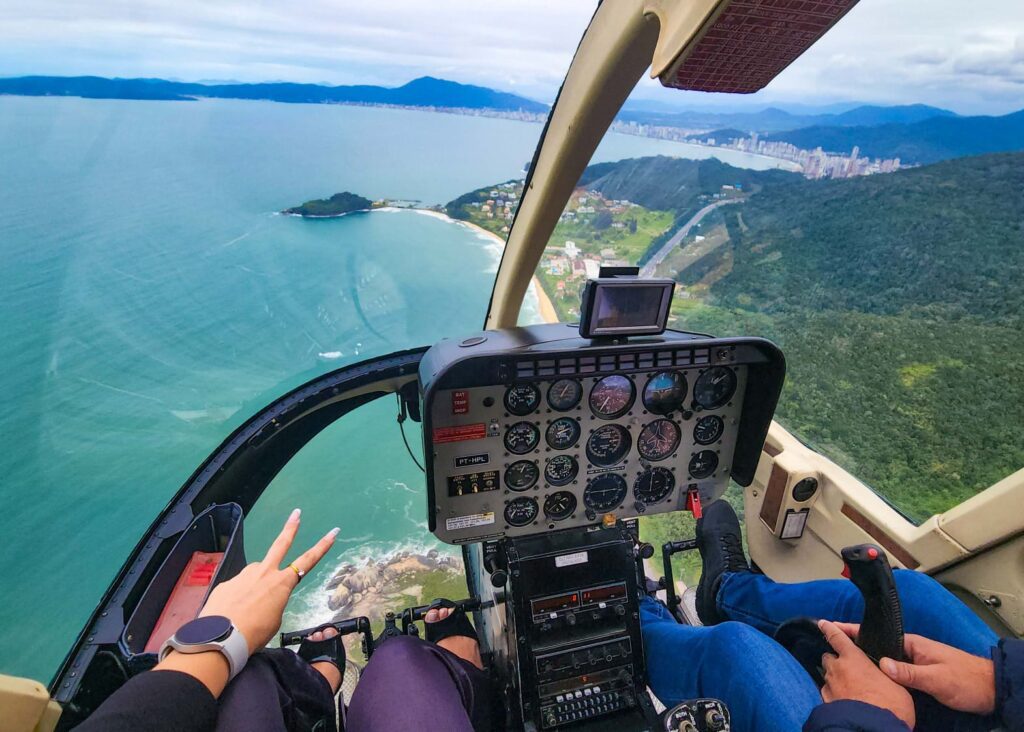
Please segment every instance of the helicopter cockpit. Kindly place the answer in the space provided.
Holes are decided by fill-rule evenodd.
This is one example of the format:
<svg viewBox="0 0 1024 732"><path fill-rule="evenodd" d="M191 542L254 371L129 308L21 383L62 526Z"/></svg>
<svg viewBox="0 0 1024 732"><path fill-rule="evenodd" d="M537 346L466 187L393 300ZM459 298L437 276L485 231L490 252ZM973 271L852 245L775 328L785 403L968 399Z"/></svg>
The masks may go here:
<svg viewBox="0 0 1024 732"><path fill-rule="evenodd" d="M575 55L530 167L510 230L483 329L357 363L313 379L270 403L238 427L194 472L144 534L93 612L43 699L36 700L43 729L69 729L87 717L126 680L156 664L154 651L178 624L196 615L207 590L245 566L242 537L245 518L287 463L324 429L374 400L397 399L400 423L422 425L427 527L437 540L460 549L468 585L457 605L472 613L486 669L502 693L506 729L729 730L729 709L715 699L693 699L664 712L649 693L638 604L647 592L663 590L668 608L679 623L695 623L673 580L673 557L697 549L691 537L680 535L656 546L643 540L636 521L669 512L699 516L733 484L746 489L747 540L762 572L782 581L839 575L841 547L871 541L884 548L895 566L948 572L949 584L969 586L973 609L995 613L993 624L1021 625L1014 589L965 582L959 566L980 551L1019 536L1010 511L1001 513L998 538L979 537L957 513L919 526L897 528L895 509L773 422L787 369L783 351L764 337L723 337L667 327L676 281L643 276L639 267L606 267L587 280L579 306L579 322L520 326L516 319L546 244L602 136L647 68L666 87L747 94L763 87L835 25L857 0L802 3L726 0L611 0L600 3ZM367 658L390 636L416 634L428 606L411 603L379 618L360 615L339 619L344 633L360 637ZM217 557L204 571L203 592L178 592L198 553ZM1018 475L994 499L1009 505L1024 486Z"/></svg>

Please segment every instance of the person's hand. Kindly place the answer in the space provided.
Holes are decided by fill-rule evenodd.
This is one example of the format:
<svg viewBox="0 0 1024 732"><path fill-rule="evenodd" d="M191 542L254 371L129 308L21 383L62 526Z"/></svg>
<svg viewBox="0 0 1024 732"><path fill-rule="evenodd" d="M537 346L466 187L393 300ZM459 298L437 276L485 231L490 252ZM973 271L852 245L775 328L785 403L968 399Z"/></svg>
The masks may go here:
<svg viewBox="0 0 1024 732"><path fill-rule="evenodd" d="M904 650L910 662L901 662L886 658L881 659L880 668L887 676L903 686L921 691L931 696L944 706L955 710L982 715L991 714L996 709L994 665L992 661L921 636L907 634L905 638Z"/></svg>
<svg viewBox="0 0 1024 732"><path fill-rule="evenodd" d="M916 720L914 704L909 692L880 671L843 628L823 619L818 625L826 640L837 655L826 653L822 658L825 684L821 691L823 701L828 702L844 699L860 701L889 710L913 730Z"/></svg>
<svg viewBox="0 0 1024 732"><path fill-rule="evenodd" d="M290 565L281 570L281 565L295 538L300 522L300 510L295 509L262 561L249 564L235 577L217 585L210 594L199 616L219 615L227 617L244 636L252 653L266 645L280 627L285 607L289 598L299 581L298 573ZM311 548L293 561L294 566L308 574L331 547L340 529L334 528Z"/></svg>

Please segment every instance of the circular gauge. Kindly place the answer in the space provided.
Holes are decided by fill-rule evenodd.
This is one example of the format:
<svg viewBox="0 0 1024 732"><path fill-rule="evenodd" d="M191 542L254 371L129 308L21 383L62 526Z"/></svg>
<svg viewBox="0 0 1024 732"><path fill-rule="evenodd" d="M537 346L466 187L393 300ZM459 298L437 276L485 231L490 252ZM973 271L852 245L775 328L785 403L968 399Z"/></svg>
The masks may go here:
<svg viewBox="0 0 1024 732"><path fill-rule="evenodd" d="M525 454L535 449L539 443L540 436L539 431L536 426L528 422L518 422L509 427L505 433L504 444L508 451L515 454Z"/></svg>
<svg viewBox="0 0 1024 732"><path fill-rule="evenodd" d="M655 374L649 379L642 393L642 401L647 410L654 414L665 415L681 409L688 390L685 374L678 371L664 371Z"/></svg>
<svg viewBox="0 0 1024 732"><path fill-rule="evenodd" d="M638 451L643 458L653 461L660 461L672 455L678 447L681 437L681 430L676 423L668 419L657 419L643 427L637 441Z"/></svg>
<svg viewBox="0 0 1024 732"><path fill-rule="evenodd" d="M693 396L696 403L705 409L715 409L727 403L732 397L736 389L737 381L735 372L727 367L715 366L704 371L697 379L694 385Z"/></svg>
<svg viewBox="0 0 1024 732"><path fill-rule="evenodd" d="M583 499L585 504L594 511L605 512L612 510L619 506L627 495L628 487L625 479L618 474L608 473L597 477L589 482L584 492Z"/></svg>
<svg viewBox="0 0 1024 732"><path fill-rule="evenodd" d="M558 455L548 460L545 467L544 474L545 481L551 485L556 486L562 486L567 484L576 478L578 471L578 465L576 459L569 455Z"/></svg>
<svg viewBox="0 0 1024 732"><path fill-rule="evenodd" d="M718 466L718 456L716 452L712 450L702 450L692 456L688 466L688 470L691 476L695 479L700 479L705 478L714 473Z"/></svg>
<svg viewBox="0 0 1024 732"><path fill-rule="evenodd" d="M632 442L630 434L624 427L616 424L601 426L591 434L586 445L586 454L591 463L598 466L607 466L614 465L623 460L630 450Z"/></svg>
<svg viewBox="0 0 1024 732"><path fill-rule="evenodd" d="M659 502L667 498L675 486L675 476L669 469L661 467L654 467L645 471L636 478L633 487L634 496L640 501L646 504L651 504Z"/></svg>
<svg viewBox="0 0 1024 732"><path fill-rule="evenodd" d="M551 422L546 431L546 441L551 448L558 450L564 450L569 448L576 444L580 436L581 428L579 423L576 419L569 417L562 417Z"/></svg>
<svg viewBox="0 0 1024 732"><path fill-rule="evenodd" d="M697 444L706 445L710 444L719 440L724 431L724 421L719 415L708 415L700 418L695 424L693 434L694 440Z"/></svg>
<svg viewBox="0 0 1024 732"><path fill-rule="evenodd" d="M595 415L604 419L613 419L620 416L629 410L635 398L635 387L632 380L622 375L609 375L596 383L590 393L589 402L591 408Z"/></svg>
<svg viewBox="0 0 1024 732"><path fill-rule="evenodd" d="M577 504L577 500L575 495L568 491L559 491L552 494L546 498L543 507L543 511L548 518L555 521L559 521L569 517L576 510Z"/></svg>
<svg viewBox="0 0 1024 732"><path fill-rule="evenodd" d="M506 523L510 525L519 527L524 526L532 522L537 518L539 511L538 503L534 498L530 497L521 496L510 501L506 506L504 512L504 518Z"/></svg>
<svg viewBox="0 0 1024 732"><path fill-rule="evenodd" d="M510 465L504 472L504 480L505 484L510 490L517 491L523 491L528 489L535 485L540 475L540 471L536 463L528 460L521 460Z"/></svg>
<svg viewBox="0 0 1024 732"><path fill-rule="evenodd" d="M580 401L582 394L582 386L576 379L562 379L552 383L548 390L547 395L548 404L554 409L558 411L566 411L577 406Z"/></svg>
<svg viewBox="0 0 1024 732"><path fill-rule="evenodd" d="M511 385L506 391L504 397L504 405L509 413L520 416L524 416L536 410L540 404L540 394L537 388L531 384L524 383Z"/></svg>

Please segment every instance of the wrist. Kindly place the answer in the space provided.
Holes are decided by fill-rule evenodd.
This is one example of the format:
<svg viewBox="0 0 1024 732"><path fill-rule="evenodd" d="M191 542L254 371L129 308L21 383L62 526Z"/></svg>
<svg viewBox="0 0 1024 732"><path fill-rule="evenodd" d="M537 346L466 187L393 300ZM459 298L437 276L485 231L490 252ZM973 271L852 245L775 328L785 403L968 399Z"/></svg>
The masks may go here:
<svg viewBox="0 0 1024 732"><path fill-rule="evenodd" d="M183 653L170 649L154 669L156 671L175 671L187 674L201 682L210 691L214 698L218 698L221 694L229 681L231 669L227 658L221 653L217 651L207 651L196 653Z"/></svg>

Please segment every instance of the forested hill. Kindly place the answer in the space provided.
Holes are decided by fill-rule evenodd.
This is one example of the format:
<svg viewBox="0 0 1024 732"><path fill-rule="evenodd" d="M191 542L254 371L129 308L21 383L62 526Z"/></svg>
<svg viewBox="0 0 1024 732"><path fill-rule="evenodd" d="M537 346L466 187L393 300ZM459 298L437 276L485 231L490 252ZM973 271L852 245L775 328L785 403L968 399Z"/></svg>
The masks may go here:
<svg viewBox="0 0 1024 732"><path fill-rule="evenodd" d="M720 193L723 185L739 187L746 191L760 190L763 186L799 180L798 174L776 170L760 171L733 167L716 159L695 160L657 156L590 165L581 176L579 185L598 191L607 198L628 200L651 209L681 212L694 208L700 197Z"/></svg>
<svg viewBox="0 0 1024 732"><path fill-rule="evenodd" d="M995 152L1024 150L1024 110L1003 116L935 117L910 124L884 124L872 126L815 126L767 135L765 139L786 141L802 149L820 148L832 152L849 152L858 145L861 155L876 158L898 158L907 163L927 164L953 158Z"/></svg>
<svg viewBox="0 0 1024 732"><path fill-rule="evenodd" d="M836 309L881 314L911 313L947 321L976 318L1008 324L1024 322L1024 152L959 159L899 173L832 181L803 181L767 188L746 203L729 232L735 246L731 273L710 290L715 297L733 305L753 302L762 312L780 308Z"/></svg>

